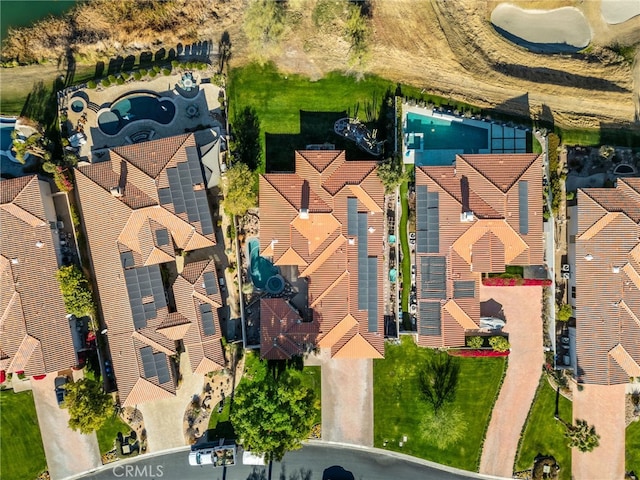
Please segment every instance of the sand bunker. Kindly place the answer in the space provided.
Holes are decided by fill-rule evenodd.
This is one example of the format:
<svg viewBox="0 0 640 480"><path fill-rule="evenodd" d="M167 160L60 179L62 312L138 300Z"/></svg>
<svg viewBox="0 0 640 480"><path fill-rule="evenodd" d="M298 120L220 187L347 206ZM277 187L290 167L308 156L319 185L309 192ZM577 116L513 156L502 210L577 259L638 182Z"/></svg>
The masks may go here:
<svg viewBox="0 0 640 480"><path fill-rule="evenodd" d="M601 0L601 15L606 22L610 24L617 24L622 23L636 16L640 15L640 0Z"/></svg>
<svg viewBox="0 0 640 480"><path fill-rule="evenodd" d="M526 10L510 4L503 3L498 5L491 14L491 21L497 31L510 40L534 51L549 52L574 51L587 47L591 39L591 30L587 21L581 11L573 7L565 7L552 10Z"/></svg>

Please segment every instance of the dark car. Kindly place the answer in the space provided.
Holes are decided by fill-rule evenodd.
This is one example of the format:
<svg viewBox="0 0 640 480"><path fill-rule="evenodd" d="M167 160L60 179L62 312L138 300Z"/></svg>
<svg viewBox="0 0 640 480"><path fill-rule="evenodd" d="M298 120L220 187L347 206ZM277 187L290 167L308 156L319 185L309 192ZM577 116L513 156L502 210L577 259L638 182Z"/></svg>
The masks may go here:
<svg viewBox="0 0 640 480"><path fill-rule="evenodd" d="M58 405L62 405L64 401L66 396L66 392L65 385L69 382L69 378L65 376L59 376L54 381L56 397Z"/></svg>

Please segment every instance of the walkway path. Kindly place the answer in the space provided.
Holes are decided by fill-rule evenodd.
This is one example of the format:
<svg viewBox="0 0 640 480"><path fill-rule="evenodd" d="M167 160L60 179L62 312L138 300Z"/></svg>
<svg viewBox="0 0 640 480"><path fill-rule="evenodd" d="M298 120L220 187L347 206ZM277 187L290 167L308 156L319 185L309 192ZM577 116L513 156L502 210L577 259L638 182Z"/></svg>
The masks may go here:
<svg viewBox="0 0 640 480"><path fill-rule="evenodd" d="M596 433L600 435L600 445L590 453L582 453L574 448L572 452L572 476L577 480L589 480L593 479L604 480L624 478L625 468L625 385L584 385L583 391L577 391L574 385L573 394L573 413L574 419L586 420L589 425L595 426Z"/></svg>
<svg viewBox="0 0 640 480"><path fill-rule="evenodd" d="M319 356L321 360L322 398L322 439L326 441L347 443L373 447L373 364L371 359L331 359L329 350L323 350Z"/></svg>
<svg viewBox="0 0 640 480"><path fill-rule="evenodd" d="M520 435L530 409L538 384L544 359L542 339L543 334L541 317L542 287L523 286L517 287L486 287L482 286L480 290L480 302L493 300L502 306L502 312L506 321L505 332L509 333L511 348L506 375L492 414L481 456L480 473L511 478ZM495 316L496 312L483 312Z"/></svg>

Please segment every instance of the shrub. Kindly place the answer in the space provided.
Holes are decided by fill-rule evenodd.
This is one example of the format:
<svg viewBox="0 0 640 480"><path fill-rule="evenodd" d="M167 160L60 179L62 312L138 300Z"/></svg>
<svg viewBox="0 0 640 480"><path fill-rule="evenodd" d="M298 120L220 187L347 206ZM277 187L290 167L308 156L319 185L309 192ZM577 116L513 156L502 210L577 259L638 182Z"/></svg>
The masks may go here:
<svg viewBox="0 0 640 480"><path fill-rule="evenodd" d="M137 81L141 80L142 76L141 72L137 71L133 73L133 78Z"/></svg>
<svg viewBox="0 0 640 480"><path fill-rule="evenodd" d="M141 69L140 68L139 72L141 76L146 76L148 73L147 69L143 69L145 68Z"/></svg>
<svg viewBox="0 0 640 480"><path fill-rule="evenodd" d="M177 60L172 60L171 62L172 68L178 68L180 64L181 63Z"/></svg>
<svg viewBox="0 0 640 480"><path fill-rule="evenodd" d="M59 166L57 166L54 171L54 181L59 190L67 193L73 190L73 183L67 175L66 170Z"/></svg>
<svg viewBox="0 0 640 480"><path fill-rule="evenodd" d="M112 84L116 82L116 79L115 75L109 75L108 78L109 80Z"/></svg>
<svg viewBox="0 0 640 480"><path fill-rule="evenodd" d="M131 76L129 73L125 72L124 71L121 75L124 80L128 80Z"/></svg>
<svg viewBox="0 0 640 480"><path fill-rule="evenodd" d="M56 274L67 312L78 317L91 315L96 311L88 281L81 270L75 265L65 267L59 268Z"/></svg>
<svg viewBox="0 0 640 480"><path fill-rule="evenodd" d="M44 172L52 174L56 171L56 165L53 163L49 161L46 161L42 166L42 168Z"/></svg>
<svg viewBox="0 0 640 480"><path fill-rule="evenodd" d="M197 69L199 70L203 70L207 68L207 64L203 62L199 62L197 65Z"/></svg>
<svg viewBox="0 0 640 480"><path fill-rule="evenodd" d="M87 83L87 88L91 89L95 89L97 86L96 82L93 80L89 80Z"/></svg>
<svg viewBox="0 0 640 480"><path fill-rule="evenodd" d="M508 341L505 337L499 336L494 336L489 338L489 343L493 349L497 352L505 352L510 349L510 345Z"/></svg>
<svg viewBox="0 0 640 480"><path fill-rule="evenodd" d="M150 70L148 73L149 77L154 78L156 75L157 77L157 72L154 70Z"/></svg>
<svg viewBox="0 0 640 480"><path fill-rule="evenodd" d="M566 304L559 305L561 306L556 305L556 319L559 321L568 321L569 319L573 314L572 308L570 304Z"/></svg>
<svg viewBox="0 0 640 480"><path fill-rule="evenodd" d="M101 83L102 86L107 87L111 85L111 83L108 78L106 78L102 80Z"/></svg>
<svg viewBox="0 0 640 480"><path fill-rule="evenodd" d="M570 191L566 193L566 200L568 200L569 201L574 199L575 197L575 191Z"/></svg>
<svg viewBox="0 0 640 480"><path fill-rule="evenodd" d="M162 74L166 76L172 75L171 74L171 70L167 68L163 69L162 70Z"/></svg>
<svg viewBox="0 0 640 480"><path fill-rule="evenodd" d="M161 68L160 66L156 65L155 64L152 68L156 73L160 72Z"/></svg>
<svg viewBox="0 0 640 480"><path fill-rule="evenodd" d="M123 79L120 75L116 80L116 83L119 85L123 85L125 82L124 77Z"/></svg>
<svg viewBox="0 0 640 480"><path fill-rule="evenodd" d="M473 337L468 337L466 338L466 342L467 346L471 348L478 349L482 347L484 342L483 338L479 336L471 336Z"/></svg>
<svg viewBox="0 0 640 480"><path fill-rule="evenodd" d="M451 349L446 352L451 356L466 357L501 357L509 355L509 351L501 352L496 351L492 350L482 349Z"/></svg>

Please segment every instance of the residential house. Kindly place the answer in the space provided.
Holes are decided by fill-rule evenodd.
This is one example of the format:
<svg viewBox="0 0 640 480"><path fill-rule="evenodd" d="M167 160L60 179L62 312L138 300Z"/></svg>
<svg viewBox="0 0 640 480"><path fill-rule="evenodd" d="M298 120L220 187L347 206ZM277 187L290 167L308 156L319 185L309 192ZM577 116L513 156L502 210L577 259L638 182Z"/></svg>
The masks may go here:
<svg viewBox="0 0 640 480"><path fill-rule="evenodd" d="M480 308L479 293L482 273L503 273L507 265L543 265L542 204L542 160L537 154L482 154L478 155L457 155L454 166L416 167L416 256L417 322L418 344L430 347L451 347L465 345L465 332L479 329Z"/></svg>
<svg viewBox="0 0 640 480"><path fill-rule="evenodd" d="M569 208L570 224L569 254L572 270L570 276L571 302L575 310L575 329L570 327L571 351L571 362L577 379L580 383L607 385L627 383L640 378L640 178L618 178L616 188L593 188L577 189L577 205Z"/></svg>
<svg viewBox="0 0 640 480"><path fill-rule="evenodd" d="M205 186L199 151L193 133L110 149L102 162L80 165L76 171L76 180L92 263L121 403L125 406L172 396L176 391L178 375L171 359L184 345L189 355L192 370L201 373L221 368L224 362L217 311L222 304L214 261L187 263L181 271L184 253L214 246L216 242L214 229Z"/></svg>
<svg viewBox="0 0 640 480"><path fill-rule="evenodd" d="M33 175L0 181L0 269L2 276L0 290L0 370L7 373L24 372L24 376L38 376L73 367L78 361L74 348L70 325L56 275L60 262L60 240L57 234L57 217L49 184Z"/></svg>
<svg viewBox="0 0 640 480"><path fill-rule="evenodd" d="M329 349L333 358L382 358L384 351L383 316L384 312L383 289L384 188L376 174L376 161L346 161L345 151L295 151L295 173L273 173L260 175L260 254L272 259L275 265L288 272L285 276L306 278L308 286L308 303L311 313L305 320L315 324L307 328L317 334L317 347ZM296 317L281 304L274 317L286 317L278 334L277 322L269 320L268 334L263 332L261 348L264 354L275 355L273 341L280 333L290 339L291 323L289 316ZM285 347L288 354L296 349Z"/></svg>

